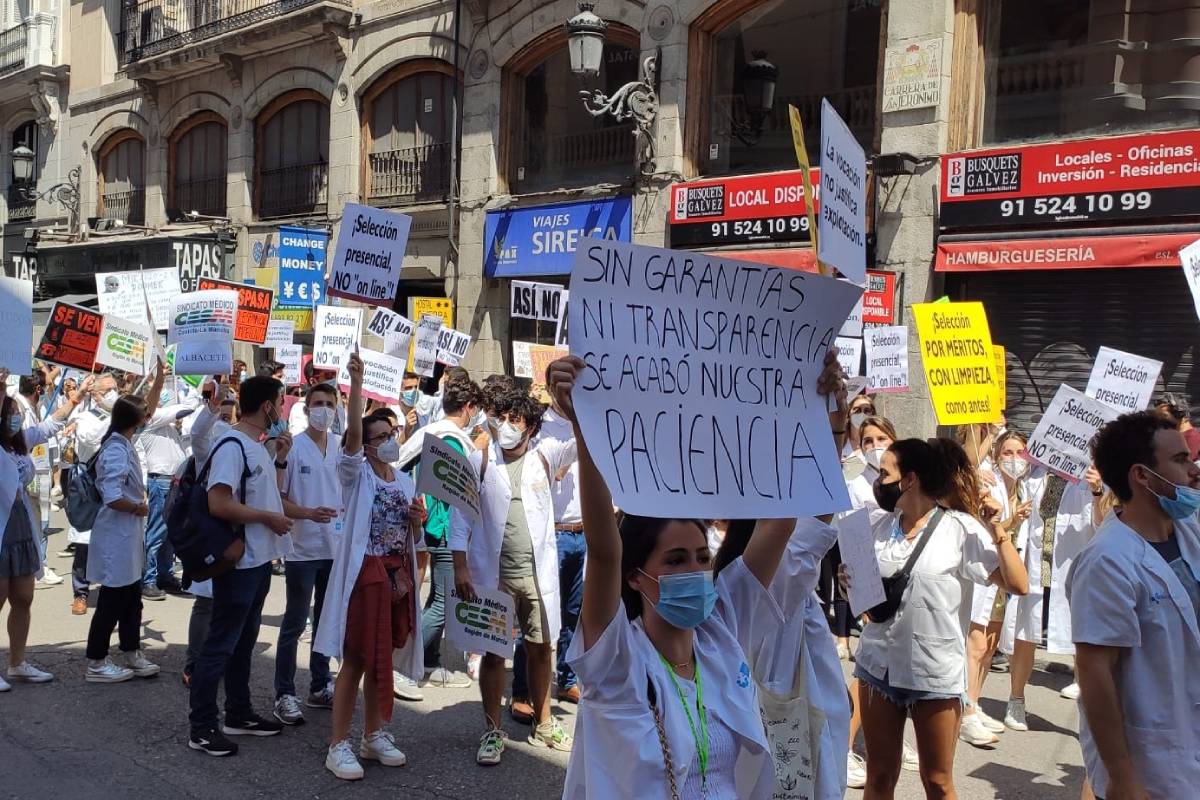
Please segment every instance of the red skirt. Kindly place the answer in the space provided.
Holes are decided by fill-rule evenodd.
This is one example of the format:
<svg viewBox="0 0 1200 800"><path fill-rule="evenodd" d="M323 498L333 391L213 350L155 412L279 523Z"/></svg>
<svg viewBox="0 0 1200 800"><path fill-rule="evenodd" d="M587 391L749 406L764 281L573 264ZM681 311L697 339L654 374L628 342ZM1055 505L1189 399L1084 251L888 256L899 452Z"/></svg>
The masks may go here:
<svg viewBox="0 0 1200 800"><path fill-rule="evenodd" d="M414 624L411 595L414 590L410 562L406 555L365 556L348 604L344 650L361 659L367 669L375 673L379 709L384 720L391 721L393 704L393 650L403 648L413 634Z"/></svg>

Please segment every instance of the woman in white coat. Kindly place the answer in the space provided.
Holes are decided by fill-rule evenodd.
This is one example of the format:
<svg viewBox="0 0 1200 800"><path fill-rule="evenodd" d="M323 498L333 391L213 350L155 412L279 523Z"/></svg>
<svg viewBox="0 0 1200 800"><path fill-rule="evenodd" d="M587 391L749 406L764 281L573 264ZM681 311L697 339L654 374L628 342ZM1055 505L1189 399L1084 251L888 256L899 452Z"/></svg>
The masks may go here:
<svg viewBox="0 0 1200 800"><path fill-rule="evenodd" d="M141 577L144 564L145 519L149 511L141 462L132 441L154 411L161 389L163 373L160 369L148 402L131 394L119 398L113 405L109 428L103 439L95 467L96 483L102 505L96 516L88 549L87 575L90 581L100 584L97 606L90 625L86 650L88 662L85 678L88 683L118 683L137 677L151 677L158 674L160 668L143 657L140 643L142 619ZM114 628L119 628L119 642L124 662L119 666L109 658L110 641Z"/></svg>
<svg viewBox="0 0 1200 800"><path fill-rule="evenodd" d="M347 413L348 422L337 468L346 516L337 548L314 646L316 652L342 661L334 692L330 742L325 767L344 781L362 779L364 772L348 737L361 683L364 697L364 732L357 749L358 757L377 761L386 766L405 766L406 758L382 724L391 720L393 705L393 667L416 681L423 673L415 544L426 515L410 478L390 465L397 460L399 448L390 421L381 417L363 417L363 363L355 350L347 364L351 385Z"/></svg>
<svg viewBox="0 0 1200 800"><path fill-rule="evenodd" d="M41 573L44 553L40 535L40 516L35 512L25 487L36 478L35 466L29 454L30 448L42 444L63 428L63 422L93 384L90 375L68 400L46 420L22 430L23 414L17 401L6 394L0 394L0 531L0 611L9 604L7 627L9 646L9 664L6 675L9 681L44 683L53 679L53 675L27 662L25 651L30 624L35 580ZM0 693L12 688L4 678L0 678ZM0 386L7 380L8 370L0 370Z"/></svg>
<svg viewBox="0 0 1200 800"><path fill-rule="evenodd" d="M563 798L669 797L770 799L776 789L775 769L746 652L779 630L782 614L768 591L795 525L795 520L760 520L744 554L729 565L714 584L704 525L701 521L625 516L618 529L608 488L588 452L574 414L571 393L584 361L572 356L552 364L549 383L565 416L573 422L579 453L579 488L589 556L579 625L567 656L583 690ZM844 386L831 348L817 390L838 395L838 411L830 417L840 438L845 417Z"/></svg>

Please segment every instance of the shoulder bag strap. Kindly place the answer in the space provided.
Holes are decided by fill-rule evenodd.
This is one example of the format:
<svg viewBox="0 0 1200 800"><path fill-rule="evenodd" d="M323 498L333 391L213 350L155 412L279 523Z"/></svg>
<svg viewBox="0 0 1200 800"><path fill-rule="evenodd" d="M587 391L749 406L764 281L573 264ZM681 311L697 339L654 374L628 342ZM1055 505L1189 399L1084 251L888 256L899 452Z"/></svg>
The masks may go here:
<svg viewBox="0 0 1200 800"><path fill-rule="evenodd" d="M926 525L925 529L920 536L920 539L913 551L908 558L898 575L903 575L906 579L910 574L920 556L944 515L944 508L938 507L930 521Z"/></svg>
<svg viewBox="0 0 1200 800"><path fill-rule="evenodd" d="M657 707L657 694L651 677L647 673L647 685L648 703L655 723L656 731L663 757L664 765L668 780L671 800L680 800L680 795L675 776L672 754L668 741L663 720L660 712Z"/></svg>

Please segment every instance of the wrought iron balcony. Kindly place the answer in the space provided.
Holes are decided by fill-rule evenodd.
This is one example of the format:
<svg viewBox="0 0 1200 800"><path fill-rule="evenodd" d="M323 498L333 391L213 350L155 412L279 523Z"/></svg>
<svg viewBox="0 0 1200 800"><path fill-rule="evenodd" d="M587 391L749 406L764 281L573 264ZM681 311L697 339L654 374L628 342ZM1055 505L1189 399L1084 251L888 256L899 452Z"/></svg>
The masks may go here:
<svg viewBox="0 0 1200 800"><path fill-rule="evenodd" d="M226 176L213 178L177 181L174 186L173 206L183 212L195 211L206 216L226 216Z"/></svg>
<svg viewBox="0 0 1200 800"><path fill-rule="evenodd" d="M368 170L369 204L384 207L445 200L448 194L451 151L452 143L440 143L416 147L378 152L369 154Z"/></svg>
<svg viewBox="0 0 1200 800"><path fill-rule="evenodd" d="M259 198L259 218L267 218L297 215L324 214L327 208L328 166L325 161L261 171L259 177L261 182Z"/></svg>
<svg viewBox="0 0 1200 800"><path fill-rule="evenodd" d="M140 225L145 223L145 193L143 189L105 192L102 198L102 217L106 219L119 219L129 224Z"/></svg>
<svg viewBox="0 0 1200 800"><path fill-rule="evenodd" d="M28 35L27 27L24 23L0 32L0 76L23 69L26 64L26 58L28 46Z"/></svg>

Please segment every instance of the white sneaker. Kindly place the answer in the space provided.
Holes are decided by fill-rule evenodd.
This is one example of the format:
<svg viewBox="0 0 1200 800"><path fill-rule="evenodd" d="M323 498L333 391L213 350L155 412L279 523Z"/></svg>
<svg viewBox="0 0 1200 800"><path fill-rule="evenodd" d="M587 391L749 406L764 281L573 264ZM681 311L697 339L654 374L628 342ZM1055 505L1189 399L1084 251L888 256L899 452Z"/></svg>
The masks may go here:
<svg viewBox="0 0 1200 800"><path fill-rule="evenodd" d="M7 692L11 690L11 685L0 676L0 693Z"/></svg>
<svg viewBox="0 0 1200 800"><path fill-rule="evenodd" d="M48 566L43 566L43 576L36 581L38 588L42 588L64 584L64 579L56 573L53 569Z"/></svg>
<svg viewBox="0 0 1200 800"><path fill-rule="evenodd" d="M1080 695L1080 688L1077 682L1072 682L1072 683L1063 688L1060 692L1061 697L1072 700L1077 700Z"/></svg>
<svg viewBox="0 0 1200 800"><path fill-rule="evenodd" d="M479 677L482 658L482 654L468 654L467 661L467 674L473 681L477 681Z"/></svg>
<svg viewBox="0 0 1200 800"><path fill-rule="evenodd" d="M11 682L42 683L50 682L54 677L51 673L44 671L26 661L22 663L14 666L10 666L7 671L7 677Z"/></svg>
<svg viewBox="0 0 1200 800"><path fill-rule="evenodd" d="M986 747L997 743L1000 739L987 728L979 718L979 713L964 716L961 723L959 736L960 740L977 747Z"/></svg>
<svg viewBox="0 0 1200 800"><path fill-rule="evenodd" d="M472 680L464 674L449 670L444 667L439 667L426 673L424 680L419 684L423 687L430 686L441 688L468 688L472 686Z"/></svg>
<svg viewBox="0 0 1200 800"><path fill-rule="evenodd" d="M393 684L394 694L397 698L408 701L417 702L422 701L424 697L416 682L399 672L394 670L393 673Z"/></svg>
<svg viewBox="0 0 1200 800"><path fill-rule="evenodd" d="M919 771L919 759L917 751L906 742L903 743L902 760L902 769L909 771Z"/></svg>
<svg viewBox="0 0 1200 800"><path fill-rule="evenodd" d="M273 708L273 715L280 723L290 726L303 724L305 720L298 698L292 695L282 695L276 701Z"/></svg>
<svg viewBox="0 0 1200 800"><path fill-rule="evenodd" d="M1001 722L992 718L980 709L977 708L976 713L984 727L993 733L999 734L1005 732L1005 725Z"/></svg>
<svg viewBox="0 0 1200 800"><path fill-rule="evenodd" d="M360 742L359 757L366 760L375 760L386 766L403 767L407 762L406 755L395 746L393 735L381 729L364 736Z"/></svg>
<svg viewBox="0 0 1200 800"><path fill-rule="evenodd" d="M1028 731L1029 727L1026 719L1025 702L1023 698L1010 698L1007 704L1004 724L1009 728L1016 731Z"/></svg>
<svg viewBox="0 0 1200 800"><path fill-rule="evenodd" d="M141 650L125 653L125 666L132 671L135 676L145 678L153 677L159 674L160 667L146 659Z"/></svg>
<svg viewBox="0 0 1200 800"><path fill-rule="evenodd" d="M133 670L114 664L111 659L107 658L100 660L89 659L89 664L85 676L85 682L102 683L115 683L129 680L135 676Z"/></svg>
<svg viewBox="0 0 1200 800"><path fill-rule="evenodd" d="M847 754L847 788L861 789L865 787L867 776L865 766L865 760L860 756L852 751Z"/></svg>
<svg viewBox="0 0 1200 800"><path fill-rule="evenodd" d="M355 756L348 740L342 740L328 750L325 767L337 777L344 780L359 780L363 778L364 773L361 765Z"/></svg>

